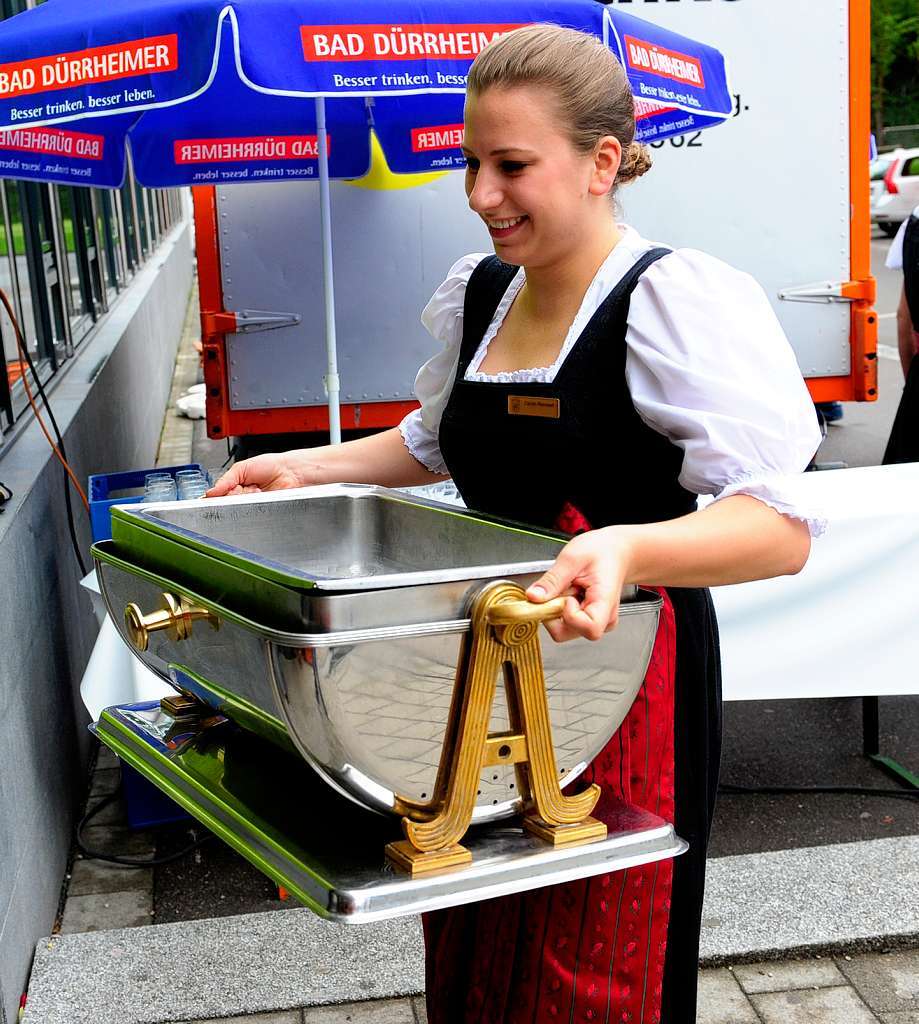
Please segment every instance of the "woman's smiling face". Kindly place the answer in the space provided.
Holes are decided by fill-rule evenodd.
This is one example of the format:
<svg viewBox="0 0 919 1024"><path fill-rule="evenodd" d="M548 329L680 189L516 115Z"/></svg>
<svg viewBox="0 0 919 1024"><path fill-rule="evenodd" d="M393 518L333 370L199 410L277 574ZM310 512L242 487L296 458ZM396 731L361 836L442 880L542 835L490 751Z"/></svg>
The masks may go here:
<svg viewBox="0 0 919 1024"><path fill-rule="evenodd" d="M614 181L621 151L616 140L611 140L615 158L614 165L610 162L610 140L602 140L607 152L598 162L598 155L578 152L565 132L550 91L540 86L493 87L466 95L464 149L467 160L466 191L471 209L485 221L499 257L506 263L534 267L549 266L565 257L596 229L599 214L613 215L606 196Z"/></svg>

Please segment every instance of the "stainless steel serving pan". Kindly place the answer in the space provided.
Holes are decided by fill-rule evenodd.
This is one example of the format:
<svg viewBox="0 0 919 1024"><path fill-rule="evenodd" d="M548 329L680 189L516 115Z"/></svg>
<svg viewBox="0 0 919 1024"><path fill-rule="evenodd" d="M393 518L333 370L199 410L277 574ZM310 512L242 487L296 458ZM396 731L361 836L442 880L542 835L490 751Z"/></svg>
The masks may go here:
<svg viewBox="0 0 919 1024"><path fill-rule="evenodd" d="M469 628L466 608L478 589L496 576L526 583L550 565L563 540L379 488L340 486L209 501L117 509L112 541L94 547L102 593L114 620L130 643L123 612L130 602L152 611L165 593L207 610L218 629L199 621L182 640L164 631L150 634L148 651L134 652L154 670L253 732L298 752L334 787L367 808L397 814L403 801L424 802L432 792L440 758L461 640ZM555 645L544 631L541 641L556 758L563 777L573 781L618 728L642 682L654 640L661 600L658 594L630 587L625 593L618 627L599 641ZM501 819L519 810L513 767L492 767L482 772L474 821ZM509 728L503 688L499 689L491 731Z"/></svg>
<svg viewBox="0 0 919 1024"><path fill-rule="evenodd" d="M224 602L248 608L254 617L288 629L337 630L463 618L471 583L497 578L526 582L550 567L566 539L397 491L369 485L343 484L215 499L115 507L112 511L113 539L121 552L138 564L185 578ZM348 595L347 600L334 600L335 595Z"/></svg>
<svg viewBox="0 0 919 1024"><path fill-rule="evenodd" d="M522 571L535 571L563 545L563 540L412 495L371 485L339 484L328 486L237 496L223 499L122 507L127 516L134 514L152 529L170 534L189 546L220 553L227 559L247 566L251 571L297 587L327 591L375 590L494 576L511 563Z"/></svg>

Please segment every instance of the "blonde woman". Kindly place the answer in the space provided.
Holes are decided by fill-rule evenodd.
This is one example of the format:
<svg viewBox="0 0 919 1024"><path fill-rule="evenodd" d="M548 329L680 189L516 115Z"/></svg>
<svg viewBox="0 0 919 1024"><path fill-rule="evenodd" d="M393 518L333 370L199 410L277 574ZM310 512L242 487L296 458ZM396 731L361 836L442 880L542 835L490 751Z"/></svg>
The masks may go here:
<svg viewBox="0 0 919 1024"><path fill-rule="evenodd" d="M820 441L814 414L794 357L763 292L749 277L698 251L659 248L616 220L615 191L650 168L647 151L636 143L632 94L621 66L598 40L571 30L539 25L514 31L488 46L471 66L465 115L468 205L487 224L496 252L460 258L423 312L423 322L444 347L417 375L416 390L421 406L396 429L336 447L261 456L236 465L210 494L345 481L411 486L452 476L469 507L578 534L528 595L534 602L569 593L564 618L549 626L556 639L597 638L616 624L618 594L626 582L661 586L665 604L647 678L624 724L583 776L603 786L599 818L619 796L672 820L691 849L678 859L425 916L428 1015L431 1024L545 1024L556 1021L689 1024L695 1020L697 963L706 847L716 793L720 747L719 659L716 624L706 587L800 571L820 524L772 477L804 469ZM548 416L513 415L520 396L539 399ZM703 512L695 509L699 493L717 496ZM661 203L685 202L684 196L666 195Z"/></svg>

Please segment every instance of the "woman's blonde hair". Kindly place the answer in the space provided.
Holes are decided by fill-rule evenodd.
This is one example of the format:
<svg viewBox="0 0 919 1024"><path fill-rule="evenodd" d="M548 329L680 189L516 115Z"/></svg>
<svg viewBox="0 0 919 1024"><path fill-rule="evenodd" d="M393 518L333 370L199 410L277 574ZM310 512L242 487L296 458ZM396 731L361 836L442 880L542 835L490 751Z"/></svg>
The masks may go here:
<svg viewBox="0 0 919 1024"><path fill-rule="evenodd" d="M652 161L647 147L634 141L635 123L633 95L624 69L604 43L595 37L579 31L548 24L533 24L507 33L486 46L478 55L470 68L467 87L470 92L483 93L487 88L526 85L546 86L553 92L561 119L576 150L585 154L592 153L600 138L614 135L622 145L622 159L615 185L626 184L649 170Z"/></svg>

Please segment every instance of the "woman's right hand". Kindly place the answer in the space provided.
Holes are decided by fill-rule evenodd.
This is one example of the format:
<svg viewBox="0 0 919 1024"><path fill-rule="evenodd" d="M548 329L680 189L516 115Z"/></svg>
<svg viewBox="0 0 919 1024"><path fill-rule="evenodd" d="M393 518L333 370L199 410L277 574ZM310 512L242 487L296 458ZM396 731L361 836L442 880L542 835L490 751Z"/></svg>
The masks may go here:
<svg viewBox="0 0 919 1024"><path fill-rule="evenodd" d="M262 454L234 464L206 493L206 497L215 497L306 486L311 481L304 479L302 468L297 465L296 452Z"/></svg>
<svg viewBox="0 0 919 1024"><path fill-rule="evenodd" d="M372 435L340 444L294 450L283 453L261 455L235 464L206 494L211 497L343 482L374 484L390 487L399 487L430 483L448 478L443 474L436 474L429 471L408 452L398 426Z"/></svg>

